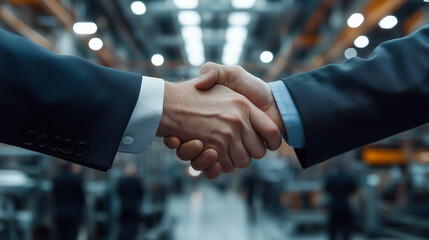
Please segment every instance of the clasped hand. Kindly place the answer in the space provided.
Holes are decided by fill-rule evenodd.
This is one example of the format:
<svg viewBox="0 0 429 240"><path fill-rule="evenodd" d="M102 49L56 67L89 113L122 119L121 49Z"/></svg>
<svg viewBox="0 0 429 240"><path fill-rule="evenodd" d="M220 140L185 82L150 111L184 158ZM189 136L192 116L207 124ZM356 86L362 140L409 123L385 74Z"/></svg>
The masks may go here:
<svg viewBox="0 0 429 240"><path fill-rule="evenodd" d="M210 179L217 178L221 172L232 172L234 167L245 168L251 163L251 158L260 159L265 155L266 149L275 150L281 146L281 133L286 131L284 125L268 84L239 67L224 66L213 63L207 63L200 69L200 76L196 79L180 83L165 83L164 104L162 117L156 136L162 136L167 147L177 150L177 156L183 160L190 160L194 169L203 171L205 176Z"/></svg>

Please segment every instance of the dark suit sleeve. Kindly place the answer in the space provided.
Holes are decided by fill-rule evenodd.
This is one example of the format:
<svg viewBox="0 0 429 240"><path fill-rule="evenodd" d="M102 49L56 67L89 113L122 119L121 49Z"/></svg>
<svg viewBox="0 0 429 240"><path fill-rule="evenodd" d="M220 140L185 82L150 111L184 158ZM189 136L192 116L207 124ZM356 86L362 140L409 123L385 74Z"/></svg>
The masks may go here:
<svg viewBox="0 0 429 240"><path fill-rule="evenodd" d="M23 38L4 31L0 29L0 142L21 147L60 158L83 165L103 170L110 168L120 143L122 135L133 111L139 94L141 83L140 75L120 71L99 66L75 57L57 55Z"/></svg>
<svg viewBox="0 0 429 240"><path fill-rule="evenodd" d="M421 125L429 121L429 24L411 35L400 39L389 41L379 46L369 59L353 58L341 64L328 65L318 69L283 79L295 103L302 120L305 137L305 149L294 149L304 169L344 152L382 139L395 134Z"/></svg>

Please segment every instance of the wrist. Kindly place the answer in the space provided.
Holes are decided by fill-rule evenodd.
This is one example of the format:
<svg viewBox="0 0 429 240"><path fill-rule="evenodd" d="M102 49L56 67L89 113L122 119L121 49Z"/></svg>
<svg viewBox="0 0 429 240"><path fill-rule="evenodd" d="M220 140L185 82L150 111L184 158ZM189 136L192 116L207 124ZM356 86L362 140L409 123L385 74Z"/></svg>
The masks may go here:
<svg viewBox="0 0 429 240"><path fill-rule="evenodd" d="M171 102L176 100L174 100L175 94L171 94L175 91L173 90L175 87L173 83L166 81L165 82L164 89L164 93L163 110L161 118L156 134L156 136L160 137L169 136L171 135L171 131L168 130L172 128L173 120L171 116L172 115Z"/></svg>
<svg viewBox="0 0 429 240"><path fill-rule="evenodd" d="M282 134L287 134L287 131L282 117L276 102L274 99L273 95L272 97L273 101L272 113L273 112L271 116L272 116L272 120L275 122Z"/></svg>

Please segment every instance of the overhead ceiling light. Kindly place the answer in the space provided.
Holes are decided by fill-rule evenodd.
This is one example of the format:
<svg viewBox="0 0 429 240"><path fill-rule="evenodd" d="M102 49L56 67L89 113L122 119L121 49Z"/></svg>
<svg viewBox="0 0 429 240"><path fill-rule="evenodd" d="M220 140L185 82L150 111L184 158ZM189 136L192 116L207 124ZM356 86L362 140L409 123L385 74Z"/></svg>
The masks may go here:
<svg viewBox="0 0 429 240"><path fill-rule="evenodd" d="M186 26L182 27L181 31L183 39L188 42L194 42L201 41L201 40L203 37L202 31L201 27L197 26Z"/></svg>
<svg viewBox="0 0 429 240"><path fill-rule="evenodd" d="M228 17L228 21L229 25L234 26L247 26L249 23L251 19L251 17L249 13L241 12L234 12L236 13L231 13Z"/></svg>
<svg viewBox="0 0 429 240"><path fill-rule="evenodd" d="M237 44L237 45L240 44L242 45L245 41L246 40L248 31L246 27L245 27L231 26L233 27L228 27L225 34L225 38L228 43Z"/></svg>
<svg viewBox="0 0 429 240"><path fill-rule="evenodd" d="M355 13L351 15L347 21L348 26L351 28L356 28L360 26L363 22L364 20L364 16L360 13Z"/></svg>
<svg viewBox="0 0 429 240"><path fill-rule="evenodd" d="M354 45L358 48L364 48L369 44L369 40L367 36L362 35L358 37L357 37L354 42Z"/></svg>
<svg viewBox="0 0 429 240"><path fill-rule="evenodd" d="M265 51L261 53L260 58L261 62L266 63L270 63L273 59L274 58L273 54L269 51Z"/></svg>
<svg viewBox="0 0 429 240"><path fill-rule="evenodd" d="M189 44L185 45L185 49L187 53L202 53L204 52L204 48L202 43L200 42L196 44Z"/></svg>
<svg viewBox="0 0 429 240"><path fill-rule="evenodd" d="M163 65L164 61L164 57L163 56L159 54L156 54L152 56L151 61L154 66L159 66Z"/></svg>
<svg viewBox="0 0 429 240"><path fill-rule="evenodd" d="M344 55L346 59L349 59L357 56L357 52L355 48L349 48L345 50Z"/></svg>
<svg viewBox="0 0 429 240"><path fill-rule="evenodd" d="M203 43L200 40L199 42L189 43L185 43L185 50L188 57L189 63L193 66L201 66L205 61L205 56Z"/></svg>
<svg viewBox="0 0 429 240"><path fill-rule="evenodd" d="M429 0L423 0L423 2L429 2Z"/></svg>
<svg viewBox="0 0 429 240"><path fill-rule="evenodd" d="M93 38L89 40L88 45L89 46L91 50L96 51L100 50L103 46L103 41L99 38Z"/></svg>
<svg viewBox="0 0 429 240"><path fill-rule="evenodd" d="M190 64L193 66L199 67L200 66L204 64L205 60L204 53L202 54L192 54L188 55L188 59Z"/></svg>
<svg viewBox="0 0 429 240"><path fill-rule="evenodd" d="M243 48L243 46L242 45L228 44L228 43L224 46L223 51L222 61L224 65L237 65L239 62Z"/></svg>
<svg viewBox="0 0 429 240"><path fill-rule="evenodd" d="M241 9L246 9L251 8L255 6L256 0L232 0L231 3L234 8Z"/></svg>
<svg viewBox="0 0 429 240"><path fill-rule="evenodd" d="M200 171L195 170L195 169L190 166L189 166L186 168L186 172L188 176L195 178L201 175L202 172Z"/></svg>
<svg viewBox="0 0 429 240"><path fill-rule="evenodd" d="M390 29L396 26L398 22L397 18L396 17L392 15L389 15L385 17L379 22L379 27L385 29Z"/></svg>
<svg viewBox="0 0 429 240"><path fill-rule="evenodd" d="M98 29L97 25L93 22L76 22L73 26L73 31L77 34L84 35L88 35L96 33Z"/></svg>
<svg viewBox="0 0 429 240"><path fill-rule="evenodd" d="M179 11L178 17L179 23L182 25L199 25L201 22L201 17L199 13L195 11L181 11L180 13Z"/></svg>
<svg viewBox="0 0 429 240"><path fill-rule="evenodd" d="M146 7L144 3L140 1L134 1L131 5L131 9L134 14L137 15L143 15L146 11Z"/></svg>
<svg viewBox="0 0 429 240"><path fill-rule="evenodd" d="M177 8L184 9L194 9L198 7L199 3L199 1L197 0L174 0L174 3Z"/></svg>

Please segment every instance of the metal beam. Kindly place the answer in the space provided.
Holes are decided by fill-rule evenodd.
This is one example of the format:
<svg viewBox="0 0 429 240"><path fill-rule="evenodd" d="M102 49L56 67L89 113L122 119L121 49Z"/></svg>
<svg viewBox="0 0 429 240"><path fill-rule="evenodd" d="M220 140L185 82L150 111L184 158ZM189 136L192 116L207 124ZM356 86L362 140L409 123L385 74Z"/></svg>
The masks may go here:
<svg viewBox="0 0 429 240"><path fill-rule="evenodd" d="M40 0L41 5L45 8L47 12L58 19L65 29L75 35L76 37L83 45L91 51L88 46L89 37L85 36L78 36L74 34L73 29L72 29L75 22L77 21L76 16L72 10L68 9L60 2L56 0ZM102 49L93 53L101 60L101 64L112 67L117 67L123 69L126 67L120 65L114 53L110 50L109 46L105 43ZM96 35L91 36L96 38Z"/></svg>
<svg viewBox="0 0 429 240"><path fill-rule="evenodd" d="M21 20L10 10L3 5L1 5L0 8L0 18L12 28L17 32L28 39L42 46L51 50L52 51L54 51L54 45L45 37Z"/></svg>
<svg viewBox="0 0 429 240"><path fill-rule="evenodd" d="M337 38L322 56L323 60L313 66L314 67L318 67L322 65L327 62L330 62L334 60L343 53L346 48L349 47L358 36L366 34L376 27L378 23L381 19L387 15L391 14L408 1L404 0L391 0L387 1L383 0L373 0L360 12L365 16L365 20L362 25L357 28L351 29L347 25Z"/></svg>
<svg viewBox="0 0 429 240"><path fill-rule="evenodd" d="M323 0L320 4L316 9L314 13L309 16L311 16L307 21L303 28L303 31L298 35L290 38L283 42L281 49L274 62L270 70L265 74L264 79L266 81L273 81L279 74L289 63L289 59L293 54L296 51L302 47L304 47L303 42L299 41L304 38L310 34L314 34L314 33L322 22L321 20L325 17L328 11L337 0ZM312 41L313 46L321 39L319 38Z"/></svg>

